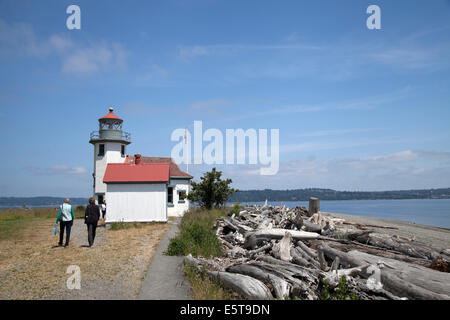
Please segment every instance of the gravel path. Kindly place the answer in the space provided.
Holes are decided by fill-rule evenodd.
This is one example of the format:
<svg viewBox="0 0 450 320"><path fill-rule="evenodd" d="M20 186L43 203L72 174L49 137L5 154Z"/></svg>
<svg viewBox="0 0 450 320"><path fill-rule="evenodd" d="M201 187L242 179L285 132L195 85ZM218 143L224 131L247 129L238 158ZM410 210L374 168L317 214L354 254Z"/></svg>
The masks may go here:
<svg viewBox="0 0 450 320"><path fill-rule="evenodd" d="M140 292L139 299L142 300L190 300L190 287L189 282L185 279L182 267L183 257L173 256L167 256L163 254L167 248L171 238L175 237L178 230L178 226L179 220L175 221L169 230L161 241L156 251L153 259L148 271Z"/></svg>

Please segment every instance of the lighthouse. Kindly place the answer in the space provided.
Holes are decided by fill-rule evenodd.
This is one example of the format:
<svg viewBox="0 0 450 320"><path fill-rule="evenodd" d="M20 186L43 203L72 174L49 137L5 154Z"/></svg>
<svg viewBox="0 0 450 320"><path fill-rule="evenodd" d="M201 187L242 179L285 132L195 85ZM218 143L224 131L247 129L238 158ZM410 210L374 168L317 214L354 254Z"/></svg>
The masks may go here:
<svg viewBox="0 0 450 320"><path fill-rule="evenodd" d="M113 113L114 109L111 107L108 114L99 119L99 130L91 132L89 141L94 147L94 161L93 184L93 191L95 199L98 204L102 203L105 197L106 191L106 185L103 181L104 175L108 164L113 163L123 163L126 158L126 147L131 143L130 134L122 130L123 120Z"/></svg>

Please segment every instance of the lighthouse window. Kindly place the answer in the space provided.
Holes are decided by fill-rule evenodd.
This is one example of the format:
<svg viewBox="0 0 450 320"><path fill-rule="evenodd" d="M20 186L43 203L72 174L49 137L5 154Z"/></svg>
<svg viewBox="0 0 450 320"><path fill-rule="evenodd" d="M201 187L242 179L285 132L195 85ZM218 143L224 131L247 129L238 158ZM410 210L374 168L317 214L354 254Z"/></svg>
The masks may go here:
<svg viewBox="0 0 450 320"><path fill-rule="evenodd" d="M167 201L169 205L173 204L173 187L168 187L168 196Z"/></svg>
<svg viewBox="0 0 450 320"><path fill-rule="evenodd" d="M99 147L98 156L104 156L105 149L105 145L104 144L100 144Z"/></svg>
<svg viewBox="0 0 450 320"><path fill-rule="evenodd" d="M178 203L184 203L186 198L186 191L184 190L180 190L178 191L179 199Z"/></svg>
<svg viewBox="0 0 450 320"><path fill-rule="evenodd" d="M121 145L121 155L122 157L125 156L125 145Z"/></svg>

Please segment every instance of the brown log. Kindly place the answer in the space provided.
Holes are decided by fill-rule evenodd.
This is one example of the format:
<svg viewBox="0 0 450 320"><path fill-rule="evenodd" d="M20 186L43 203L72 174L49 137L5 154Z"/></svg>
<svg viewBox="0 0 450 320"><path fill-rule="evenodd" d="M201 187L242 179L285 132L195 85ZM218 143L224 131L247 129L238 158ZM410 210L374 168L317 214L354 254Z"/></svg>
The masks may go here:
<svg viewBox="0 0 450 320"><path fill-rule="evenodd" d="M310 197L309 202L309 208L308 213L309 211L309 216L311 216L314 214L319 212L320 210L320 201L319 199L314 197Z"/></svg>

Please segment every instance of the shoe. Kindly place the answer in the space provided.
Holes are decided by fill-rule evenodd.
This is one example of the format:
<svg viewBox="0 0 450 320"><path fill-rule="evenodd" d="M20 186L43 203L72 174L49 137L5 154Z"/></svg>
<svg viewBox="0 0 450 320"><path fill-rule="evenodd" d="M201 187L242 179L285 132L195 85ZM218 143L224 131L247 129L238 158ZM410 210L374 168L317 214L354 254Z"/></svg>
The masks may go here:
<svg viewBox="0 0 450 320"><path fill-rule="evenodd" d="M64 249L65 248L69 247L68 243L67 245L64 245Z"/></svg>
<svg viewBox="0 0 450 320"><path fill-rule="evenodd" d="M62 245L62 243L58 243L58 246L61 247Z"/></svg>

